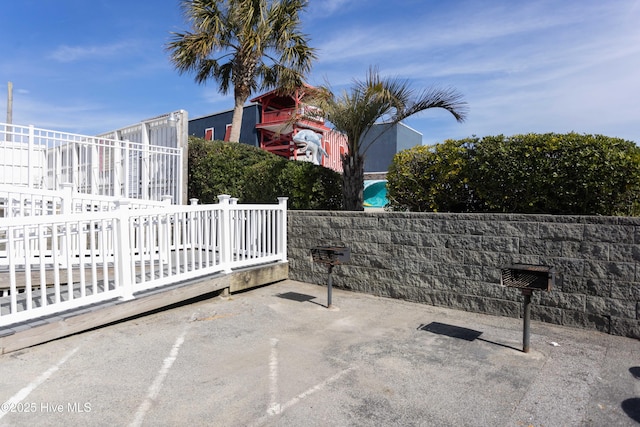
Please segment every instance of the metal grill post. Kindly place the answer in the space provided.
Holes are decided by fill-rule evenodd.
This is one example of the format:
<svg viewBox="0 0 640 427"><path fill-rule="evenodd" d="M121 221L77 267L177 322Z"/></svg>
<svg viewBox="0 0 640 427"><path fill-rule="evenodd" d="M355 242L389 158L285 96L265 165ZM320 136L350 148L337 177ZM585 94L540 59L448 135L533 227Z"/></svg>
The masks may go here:
<svg viewBox="0 0 640 427"><path fill-rule="evenodd" d="M534 290L550 291L555 282L555 271L554 267L524 264L515 264L501 269L501 283L503 286L512 287L520 289L524 297L523 310L523 352L528 353L530 349L530 328L531 298Z"/></svg>
<svg viewBox="0 0 640 427"><path fill-rule="evenodd" d="M524 296L524 309L523 334L523 352L528 353L530 349L530 320L531 302L532 290L523 290L522 292Z"/></svg>
<svg viewBox="0 0 640 427"><path fill-rule="evenodd" d="M311 249L312 258L314 262L326 265L328 269L328 276L327 283L328 281L327 298L327 308L331 308L332 304L332 270L334 266L350 261L350 248L342 246L319 246Z"/></svg>
<svg viewBox="0 0 640 427"><path fill-rule="evenodd" d="M327 308L331 308L332 304L332 274L333 265L329 264L328 267L328 285L327 304Z"/></svg>

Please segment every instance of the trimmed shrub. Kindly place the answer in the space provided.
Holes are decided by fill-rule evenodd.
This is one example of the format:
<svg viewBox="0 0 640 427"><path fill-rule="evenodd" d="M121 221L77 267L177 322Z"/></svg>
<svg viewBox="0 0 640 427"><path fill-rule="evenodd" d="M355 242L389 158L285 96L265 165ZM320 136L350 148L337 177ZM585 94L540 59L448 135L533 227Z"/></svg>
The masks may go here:
<svg viewBox="0 0 640 427"><path fill-rule="evenodd" d="M199 198L200 203L217 203L219 194L228 194L241 200L244 193L244 178L246 168L261 161L266 160L270 153L259 150L244 144L209 141L198 138L190 137L189 141L188 162L188 198Z"/></svg>
<svg viewBox="0 0 640 427"><path fill-rule="evenodd" d="M289 161L279 156L271 155L269 157L252 164L245 167L243 179L244 182L242 191L239 197L241 203L272 203L282 196L291 197L283 191L279 184L279 180L280 176L287 167ZM293 199L288 202L289 208L292 208Z"/></svg>
<svg viewBox="0 0 640 427"><path fill-rule="evenodd" d="M387 174L387 185L389 205L392 209L422 212L429 211L468 212L477 210L476 203L469 185L469 153L468 140L458 141L449 140L444 143L433 146L418 146L399 152L395 156Z"/></svg>
<svg viewBox="0 0 640 427"><path fill-rule="evenodd" d="M562 135L549 133L541 135L537 134L518 135L507 138L502 136L485 138L477 145L470 165L476 193L490 211L509 212L591 215L639 215L638 204L640 192L640 150L633 142L599 135L584 135L572 133Z"/></svg>
<svg viewBox="0 0 640 427"><path fill-rule="evenodd" d="M288 205L290 209L313 209L336 210L341 209L341 175L332 170L306 162L291 161L246 144L211 141L190 137L188 160L188 198L198 198L201 203L217 203L219 194L228 194L239 199L239 203L274 203L280 195L289 197Z"/></svg>
<svg viewBox="0 0 640 427"><path fill-rule="evenodd" d="M519 134L509 137L500 135L451 141L425 148L419 147L398 154L394 160L388 177L391 208L407 210L435 210L455 212L495 212L600 215L640 215L640 149L632 142L600 135L562 134ZM416 186L415 194L421 201L410 201L410 194Z"/></svg>
<svg viewBox="0 0 640 427"><path fill-rule="evenodd" d="M307 162L291 161L286 161L286 166L278 177L278 186L280 193L290 198L289 208L294 209L337 210L342 210L342 179L341 175L330 169Z"/></svg>

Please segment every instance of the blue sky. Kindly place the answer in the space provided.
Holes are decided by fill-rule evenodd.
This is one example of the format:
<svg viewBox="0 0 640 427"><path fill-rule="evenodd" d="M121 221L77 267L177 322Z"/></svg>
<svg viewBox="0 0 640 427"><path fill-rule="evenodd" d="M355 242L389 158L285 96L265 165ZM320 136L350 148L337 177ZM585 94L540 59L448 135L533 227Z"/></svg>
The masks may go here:
<svg viewBox="0 0 640 427"><path fill-rule="evenodd" d="M337 90L348 87L353 78L363 78L371 64L379 67L381 74L409 79L416 90L435 85L454 87L463 93L470 107L467 121L461 125L443 110L426 111L406 123L423 134L423 144L437 143L449 138L534 132L563 132L597 133L640 142L640 0L468 0L311 0L303 19L303 30L310 35L310 44L318 49L319 57L308 80L312 84L330 83ZM233 108L232 95L222 96L214 81L203 86L195 83L192 75L179 75L173 68L164 49L171 32L187 29L176 0L24 0L4 2L0 14L0 122L6 119L7 81L14 82L14 123L86 134L97 134L178 109L187 109L191 118Z"/></svg>

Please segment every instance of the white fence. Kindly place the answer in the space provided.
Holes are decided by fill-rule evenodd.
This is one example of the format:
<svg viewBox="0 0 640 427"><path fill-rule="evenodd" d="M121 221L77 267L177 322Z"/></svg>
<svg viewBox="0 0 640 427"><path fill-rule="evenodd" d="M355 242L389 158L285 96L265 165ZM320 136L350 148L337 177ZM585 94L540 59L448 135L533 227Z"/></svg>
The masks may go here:
<svg viewBox="0 0 640 427"><path fill-rule="evenodd" d="M184 110L179 110L149 119L115 130L99 134L99 138L133 142L142 147L154 147L155 152L150 152L146 158L144 151L130 154L131 162L142 165L138 168L130 168L130 172L123 181L127 188L120 194L124 197L143 199L160 200L161 196L172 195L172 203L181 204L186 202L187 162L186 152L182 154L181 165L173 159L168 162L166 158L162 156L163 148L185 149L188 145L188 113ZM171 192L167 184L171 182Z"/></svg>
<svg viewBox="0 0 640 427"><path fill-rule="evenodd" d="M134 199L118 199L108 196L82 194L75 191L72 183L62 184L62 189L57 191L49 190L42 190L4 184L0 184L0 217L16 217L67 214L100 211L108 211L116 209L117 203L125 200L129 202L129 206L134 209L160 207L171 204L171 196L164 196L161 201Z"/></svg>
<svg viewBox="0 0 640 427"><path fill-rule="evenodd" d="M217 205L165 205L148 208L130 209L129 201L119 202L113 210L84 211L81 215L74 213L20 216L0 218L0 286L4 291L0 301L0 327L112 299L131 299L140 291L215 273L230 273L232 269L286 260L286 198L280 198L277 205L241 205L224 194Z"/></svg>
<svg viewBox="0 0 640 427"><path fill-rule="evenodd" d="M133 198L147 200L159 200L162 195L171 195L173 203L183 203L184 156L182 147L151 144L150 135L166 136L171 133L177 134L178 130L169 121L170 115L166 115L139 125L139 136L131 132L124 134L112 133L117 138L106 136L94 137L10 124L0 123L0 183L38 189L59 190L63 183L72 183L78 192L86 194ZM119 136L125 138L129 135L141 141L120 140ZM164 141L168 138L155 138Z"/></svg>

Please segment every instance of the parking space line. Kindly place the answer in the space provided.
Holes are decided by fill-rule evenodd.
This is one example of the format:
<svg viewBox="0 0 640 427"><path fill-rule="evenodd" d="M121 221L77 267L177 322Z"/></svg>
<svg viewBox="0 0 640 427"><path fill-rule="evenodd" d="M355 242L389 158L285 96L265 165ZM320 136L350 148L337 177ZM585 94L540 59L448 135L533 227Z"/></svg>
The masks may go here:
<svg viewBox="0 0 640 427"><path fill-rule="evenodd" d="M307 397L321 390L331 383L335 382L344 375L356 369L353 365L341 371L322 382L310 388L283 404L278 403L279 392L278 385L278 339L274 338L270 339L271 348L269 362L269 392L270 402L266 415L256 420L249 425L252 427L260 426L267 422L271 417L281 414L289 408L295 405Z"/></svg>
<svg viewBox="0 0 640 427"><path fill-rule="evenodd" d="M133 421L129 425L130 427L139 426L141 425L145 417L153 402L157 397L169 371L176 359L181 346L184 342L188 327L186 327L180 336L176 340L170 352L169 356L165 358L162 366L158 372L155 379L149 388L145 399L138 408Z"/></svg>
<svg viewBox="0 0 640 427"><path fill-rule="evenodd" d="M76 347L62 358L59 362L42 374L32 382L22 389L3 404L0 410L0 419L10 412L5 410L5 408L13 408L24 399L33 391L50 377L74 354L78 351L80 347Z"/></svg>
<svg viewBox="0 0 640 427"><path fill-rule="evenodd" d="M286 404L281 405L280 412L282 412L301 401L301 400L318 391L319 391L329 384L337 380L344 375L351 371L355 369L355 367L351 367L339 372L333 376L311 388L302 393L285 403Z"/></svg>
<svg viewBox="0 0 640 427"><path fill-rule="evenodd" d="M280 413L280 406L277 402L278 398L278 356L277 349L278 339L274 338L270 339L271 345L271 349L269 365L269 375L270 385L269 389L270 393L270 404L267 413L273 415Z"/></svg>

